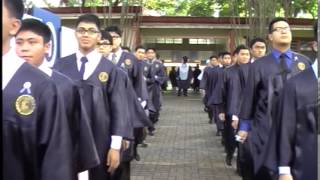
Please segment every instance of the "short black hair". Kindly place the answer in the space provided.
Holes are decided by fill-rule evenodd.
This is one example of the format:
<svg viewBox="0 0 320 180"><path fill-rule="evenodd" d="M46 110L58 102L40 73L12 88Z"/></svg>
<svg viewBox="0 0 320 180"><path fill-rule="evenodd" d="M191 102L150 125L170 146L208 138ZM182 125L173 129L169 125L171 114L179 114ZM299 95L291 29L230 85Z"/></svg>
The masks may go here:
<svg viewBox="0 0 320 180"><path fill-rule="evenodd" d="M81 22L92 23L96 25L99 30L100 30L100 23L99 19L96 15L92 14L83 14L85 15L81 15L77 20L76 23L76 27L78 27L78 26Z"/></svg>
<svg viewBox="0 0 320 180"><path fill-rule="evenodd" d="M146 49L144 46L140 45L136 47L135 50L136 51L139 49Z"/></svg>
<svg viewBox="0 0 320 180"><path fill-rule="evenodd" d="M213 55L209 57L210 61L213 57L214 58L218 59L218 56L214 55Z"/></svg>
<svg viewBox="0 0 320 180"><path fill-rule="evenodd" d="M10 15L16 18L17 19L21 20L23 16L24 12L24 5L22 0L4 0L4 4L5 6L8 10Z"/></svg>
<svg viewBox="0 0 320 180"><path fill-rule="evenodd" d="M316 42L318 39L318 21L316 20L314 24L314 28L313 26L314 32L314 36Z"/></svg>
<svg viewBox="0 0 320 180"><path fill-rule="evenodd" d="M117 33L120 37L122 37L122 33L121 29L117 26L109 26L105 28L105 31L109 32L113 32Z"/></svg>
<svg viewBox="0 0 320 180"><path fill-rule="evenodd" d="M260 42L264 43L266 46L266 42L265 39L259 37L255 37L257 38L252 39L249 44L249 47L252 49L255 43Z"/></svg>
<svg viewBox="0 0 320 180"><path fill-rule="evenodd" d="M268 30L270 35L273 31L273 25L278 22L283 21L288 23L287 19L286 19L282 17L277 17L273 19L272 19L270 23L269 24L269 29Z"/></svg>
<svg viewBox="0 0 320 180"><path fill-rule="evenodd" d="M223 58L225 57L223 56L230 55L231 57L231 53L229 52L223 52L222 57Z"/></svg>
<svg viewBox="0 0 320 180"><path fill-rule="evenodd" d="M113 39L109 32L103 31L102 29L101 34L101 40L108 40L109 41L112 46L113 44Z"/></svg>
<svg viewBox="0 0 320 180"><path fill-rule="evenodd" d="M121 49L126 50L129 52L131 52L131 49L130 48L126 46L122 46Z"/></svg>
<svg viewBox="0 0 320 180"><path fill-rule="evenodd" d="M240 45L238 45L235 50L234 49L233 55L238 54L240 54L238 53L242 50L248 50L249 52L249 48L246 46L242 44Z"/></svg>
<svg viewBox="0 0 320 180"><path fill-rule="evenodd" d="M188 57L187 56L183 56L183 62L186 63L188 62Z"/></svg>
<svg viewBox="0 0 320 180"><path fill-rule="evenodd" d="M150 47L146 49L146 52L150 50L153 50L156 54L156 49L151 47Z"/></svg>
<svg viewBox="0 0 320 180"><path fill-rule="evenodd" d="M48 43L50 41L52 34L50 29L47 25L40 21L36 19L26 19L22 20L21 26L17 33L16 32L16 36L21 32L30 31L42 37L44 41L44 43Z"/></svg>

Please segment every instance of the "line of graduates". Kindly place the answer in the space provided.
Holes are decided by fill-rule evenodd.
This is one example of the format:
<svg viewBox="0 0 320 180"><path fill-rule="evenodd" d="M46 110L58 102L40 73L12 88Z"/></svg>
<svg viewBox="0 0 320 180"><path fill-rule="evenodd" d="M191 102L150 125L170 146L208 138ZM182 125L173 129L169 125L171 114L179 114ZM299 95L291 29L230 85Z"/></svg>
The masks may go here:
<svg viewBox="0 0 320 180"><path fill-rule="evenodd" d="M232 54L226 52L210 57L210 64L205 68L200 87L206 92L203 101L209 116L209 123L215 122L218 136L222 135L221 143L224 145L226 154L226 165L231 167L235 151L238 147L237 162L237 171L243 180L307 180L317 180L317 111L319 107L317 103L317 72L317 61L312 61L307 57L291 50L292 34L287 20L283 18L275 18L270 23L268 36L271 45L270 52L266 53L266 43L264 39L256 38L251 41L248 48L244 45L239 45Z"/></svg>
<svg viewBox="0 0 320 180"><path fill-rule="evenodd" d="M87 171L89 180L123 180L130 179L130 163L135 157L138 161L137 144L141 144L145 137L142 129L148 127L151 135L159 118L161 102L161 84L166 80L163 65L154 57L145 65L132 54L124 51L120 47L122 33L118 27L110 26L101 32L98 17L92 14L81 15L77 20L75 26L75 34L79 47L75 53L57 60L53 68L49 67L45 59L50 47L51 32L47 25L35 19L22 19L24 9L22 0L5 0L2 5L3 25L3 77L2 81L3 103L3 180L25 180L29 179L38 180L62 179L67 180L84 178L78 173ZM15 48L10 47L10 40L15 37Z"/></svg>

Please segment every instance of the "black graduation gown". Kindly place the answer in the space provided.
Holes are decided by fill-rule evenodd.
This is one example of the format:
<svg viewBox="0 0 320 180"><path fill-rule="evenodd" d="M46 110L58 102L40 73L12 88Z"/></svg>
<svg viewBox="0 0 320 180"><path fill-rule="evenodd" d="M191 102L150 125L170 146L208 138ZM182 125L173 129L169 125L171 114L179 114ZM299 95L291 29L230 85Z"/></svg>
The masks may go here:
<svg viewBox="0 0 320 180"><path fill-rule="evenodd" d="M283 86L282 82L280 65L275 58L271 52L269 54L252 63L249 69L248 81L244 90L244 95L245 100L242 102L240 114L240 119L252 120L251 126L251 130L247 139L250 144L252 144L252 155L254 163L254 168L255 172L258 172L264 162L265 156L267 150L266 146L268 143L272 121L271 115L271 111L282 87ZM306 68L310 66L310 62L308 58L302 55L293 52L293 57L292 64L290 68L290 72L287 76L287 79L289 79L302 71L298 66L298 63L303 63Z"/></svg>
<svg viewBox="0 0 320 180"><path fill-rule="evenodd" d="M172 69L169 74L169 78L171 82L172 87L177 87L177 86L176 71L172 71Z"/></svg>
<svg viewBox="0 0 320 180"><path fill-rule="evenodd" d="M208 72L212 67L210 66L208 66L204 68L202 78L200 82L200 89L206 90L204 89L208 88L205 86L207 86ZM205 90L205 94L203 98L203 102L205 106L207 106L208 98L207 93Z"/></svg>
<svg viewBox="0 0 320 180"><path fill-rule="evenodd" d="M59 92L62 96L67 118L68 119L72 138L73 149L76 167L75 173L87 170L100 164L100 160L98 156L93 137L91 128L89 122L89 118L79 92L78 88L74 82L69 78L61 73L53 69L51 78L57 86ZM83 149L87 149L84 152Z"/></svg>
<svg viewBox="0 0 320 180"><path fill-rule="evenodd" d="M208 101L207 104L208 106L213 105L219 105L223 103L222 93L223 79L223 69L219 68L221 67L215 66L217 67L213 67L207 70L206 75L206 85L204 89L205 90Z"/></svg>
<svg viewBox="0 0 320 180"><path fill-rule="evenodd" d="M288 81L284 86L283 91L281 91L280 99L277 112L274 116L274 122L272 125L272 136L269 141L268 150L265 166L276 172L279 166L290 166L293 178L298 180L311 179L316 179L317 175L317 137L316 133L317 115L317 95L317 87L318 83L312 68L310 68L303 72L302 72Z"/></svg>
<svg viewBox="0 0 320 180"><path fill-rule="evenodd" d="M228 75L227 82L228 91L226 92L227 102L227 106L226 113L230 116L234 115L239 116L240 110L240 106L243 99L243 95L245 86L247 82L248 77L248 73L250 64L236 64L230 68Z"/></svg>
<svg viewBox="0 0 320 180"><path fill-rule="evenodd" d="M3 91L2 115L3 119L2 133L3 147L3 180L43 180L74 179L72 156L72 145L68 123L63 112L63 106L56 87L49 77L38 69L25 62L16 72ZM26 91L21 92L26 81L31 83L30 92ZM21 97L23 94L25 98Z"/></svg>
<svg viewBox="0 0 320 180"><path fill-rule="evenodd" d="M284 88L283 95L281 98L279 111L280 115L278 120L280 125L279 128L279 140L277 149L279 153L279 166L290 166L292 175L295 180L317 180L317 105L317 94L318 82L312 68L309 69L292 78Z"/></svg>
<svg viewBox="0 0 320 180"><path fill-rule="evenodd" d="M142 101L148 99L148 95L146 93L146 84L139 62L133 54L125 52L122 52L122 53L118 62L116 65L118 67L125 71L130 81L132 88L129 85L129 89L127 88L128 93L127 91L128 96L133 96L131 100L134 101L132 106L129 106L129 108L134 108L129 111L136 113L130 115L131 119L130 119L134 125L140 124L139 126L134 126L136 127L143 127L147 126L152 122L147 122L148 120L147 116L138 99L139 97ZM133 87L134 92L131 91ZM142 126L140 125L145 124Z"/></svg>
<svg viewBox="0 0 320 180"><path fill-rule="evenodd" d="M193 76L192 73L191 67L189 65L188 75L187 80L180 80L179 74L180 70L180 67L178 68L177 73L177 77L178 87L181 89L188 89L190 86L191 80Z"/></svg>
<svg viewBox="0 0 320 180"><path fill-rule="evenodd" d="M197 77L201 74L201 70L197 68L193 71L193 79L194 77L193 87L195 88L200 86L200 79L199 81Z"/></svg>
<svg viewBox="0 0 320 180"><path fill-rule="evenodd" d="M118 68L105 58L101 58L97 67L91 76L86 80L82 80L78 71L76 61L76 55L74 54L61 59L55 66L55 69L66 75L72 79L75 80L80 89L80 92L84 99L87 111L91 121L90 122L98 153L101 162L99 166L94 168L89 171L91 180L108 179L110 175L107 173L106 158L107 153L110 147L111 139L111 135L116 135L131 139L133 138L133 131L130 123L128 120L127 97L125 85L125 78Z"/></svg>
<svg viewBox="0 0 320 180"><path fill-rule="evenodd" d="M153 108L150 108L150 110L157 113L160 111L161 105L161 95L162 97L161 90L161 86L167 79L167 77L164 69L164 65L159 60L155 60L151 63L147 63L149 64L150 72L147 78L147 84L149 97L151 101L150 102L151 104L149 105ZM156 77L157 75L157 79Z"/></svg>

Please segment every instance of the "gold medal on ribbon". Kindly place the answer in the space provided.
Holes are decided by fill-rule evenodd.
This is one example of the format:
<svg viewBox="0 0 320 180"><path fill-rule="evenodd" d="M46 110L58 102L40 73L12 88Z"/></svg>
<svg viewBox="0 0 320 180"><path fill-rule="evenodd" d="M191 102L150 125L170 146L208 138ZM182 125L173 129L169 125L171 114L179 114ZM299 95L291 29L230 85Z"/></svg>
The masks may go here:
<svg viewBox="0 0 320 180"><path fill-rule="evenodd" d="M130 59L126 59L125 62L126 65L129 66L131 65L131 60Z"/></svg>
<svg viewBox="0 0 320 180"><path fill-rule="evenodd" d="M101 82L107 82L109 77L108 73L106 72L100 72L98 77Z"/></svg>
<svg viewBox="0 0 320 180"><path fill-rule="evenodd" d="M16 110L20 115L24 115L25 116L29 115L33 113L36 106L35 100L33 96L29 95L22 95L18 97L15 104Z"/></svg>
<svg viewBox="0 0 320 180"><path fill-rule="evenodd" d="M302 71L305 70L306 67L304 63L300 62L297 64L298 69Z"/></svg>

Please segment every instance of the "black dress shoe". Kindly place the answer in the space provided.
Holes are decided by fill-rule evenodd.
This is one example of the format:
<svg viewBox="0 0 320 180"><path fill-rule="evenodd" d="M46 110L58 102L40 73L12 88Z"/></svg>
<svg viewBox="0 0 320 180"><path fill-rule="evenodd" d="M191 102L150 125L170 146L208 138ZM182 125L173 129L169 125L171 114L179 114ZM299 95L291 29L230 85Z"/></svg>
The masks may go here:
<svg viewBox="0 0 320 180"><path fill-rule="evenodd" d="M149 136L154 136L154 132L153 131L149 131L148 135L149 133Z"/></svg>
<svg viewBox="0 0 320 180"><path fill-rule="evenodd" d="M232 157L231 157L227 155L226 158L226 165L228 166L232 166Z"/></svg>
<svg viewBox="0 0 320 180"><path fill-rule="evenodd" d="M135 160L138 161L140 161L140 155L138 154L135 155Z"/></svg>
<svg viewBox="0 0 320 180"><path fill-rule="evenodd" d="M141 142L141 147L145 148L148 147L148 144L147 144L143 142L142 144Z"/></svg>

